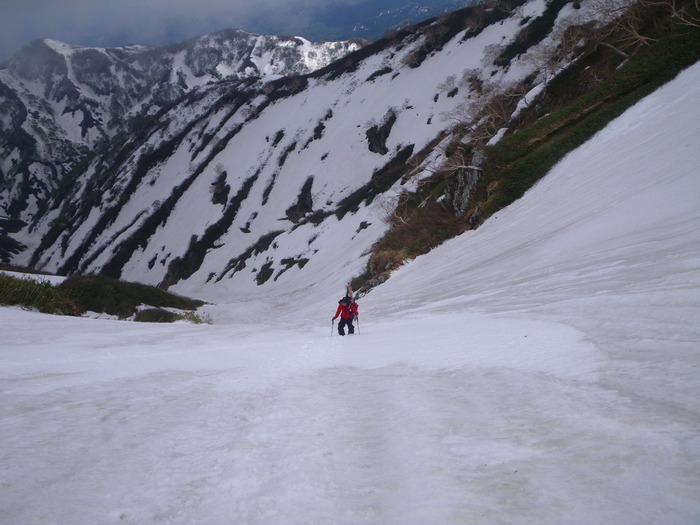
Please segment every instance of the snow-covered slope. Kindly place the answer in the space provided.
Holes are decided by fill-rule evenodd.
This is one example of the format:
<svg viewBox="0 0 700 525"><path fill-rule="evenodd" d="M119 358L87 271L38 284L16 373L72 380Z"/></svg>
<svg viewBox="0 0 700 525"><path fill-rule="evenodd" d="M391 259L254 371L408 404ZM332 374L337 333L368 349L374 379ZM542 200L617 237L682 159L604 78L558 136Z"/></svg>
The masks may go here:
<svg viewBox="0 0 700 525"><path fill-rule="evenodd" d="M0 464L0 514L7 523L178 523L495 524L690 524L700 520L699 306L700 282L700 126L700 65L696 65L634 107L564 159L525 197L484 224L406 265L360 302L360 336L331 338L330 318L341 289L318 267L319 285L303 290L290 282L240 295L207 307L219 325L144 326L131 323L55 317L2 308L3 337L0 341ZM340 235L319 238L319 250L345 250L346 238Z"/></svg>
<svg viewBox="0 0 700 525"><path fill-rule="evenodd" d="M525 55L495 67L494 58L516 35L546 11L558 30L589 21L590 13L561 2L550 5L541 0L531 0L512 10L464 10L371 45L309 76L284 78L273 81L234 81L198 88L93 163L77 182L78 190L60 207L46 214L22 240L31 248L16 260L61 273L98 272L147 283L174 286L196 295L241 293L288 282L302 290L332 269L340 282L363 273L368 250L387 228L383 218L401 189L410 188L430 172L421 162L426 155L437 164L462 106L490 94L486 86L523 82L533 88L538 82L538 65ZM329 238L342 239L345 253L342 257L327 248Z"/></svg>

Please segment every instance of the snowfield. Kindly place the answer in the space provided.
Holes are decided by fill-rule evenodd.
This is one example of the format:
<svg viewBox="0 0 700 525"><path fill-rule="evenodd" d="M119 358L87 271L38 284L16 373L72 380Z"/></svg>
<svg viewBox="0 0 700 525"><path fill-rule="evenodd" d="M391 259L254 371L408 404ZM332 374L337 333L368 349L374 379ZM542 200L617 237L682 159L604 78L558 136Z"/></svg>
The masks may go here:
<svg viewBox="0 0 700 525"><path fill-rule="evenodd" d="M696 65L625 113L585 145L568 155L527 195L476 230L452 240L395 272L389 281L360 300L360 336L331 336L331 318L344 283L335 281L331 266L309 290L279 287L262 294L241 294L205 307L217 323L211 326L140 324L114 321L55 317L8 308L0 309L3 336L0 342L0 522L10 524L82 523L333 524L691 524L700 522L700 112L700 65Z"/></svg>

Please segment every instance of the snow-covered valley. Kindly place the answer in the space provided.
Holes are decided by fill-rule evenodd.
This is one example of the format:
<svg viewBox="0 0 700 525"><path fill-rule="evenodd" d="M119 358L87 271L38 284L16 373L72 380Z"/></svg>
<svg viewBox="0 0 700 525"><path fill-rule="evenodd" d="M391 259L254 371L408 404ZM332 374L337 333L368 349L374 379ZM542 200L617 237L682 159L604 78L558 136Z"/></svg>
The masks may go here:
<svg viewBox="0 0 700 525"><path fill-rule="evenodd" d="M315 266L314 283L292 279L238 293L213 286L205 288L214 325L146 325L114 321L55 317L9 308L0 309L3 331L0 343L0 523L21 523L454 524L468 523L687 524L700 522L700 150L700 64L633 107L562 161L524 197L474 231L459 236L394 272L388 281L360 300L360 335L342 338L332 333L331 321L346 275L362 268L361 254L345 254L342 236L324 236L322 252L336 254ZM195 284L182 282L174 288L182 294L196 292Z"/></svg>
<svg viewBox="0 0 700 525"><path fill-rule="evenodd" d="M196 294L233 293L292 282L297 289L301 280L311 284L330 262L339 271L333 243L340 242L350 254L338 279L348 280L365 272L368 251L387 230L385 217L403 191L413 191L446 160L446 151L455 140L471 140L455 130L481 118L468 112L511 89L513 106L498 127L518 128L509 118L521 94L541 92L545 77L535 57L555 45L562 33L598 23L595 11L582 4L579 9L563 1L519 0L495 11L482 7L458 11L366 46L309 75L221 81L194 88L150 118L133 123L131 134L120 134L102 151L56 188L38 173L19 178L14 157L7 155L2 169L8 188L0 193L0 201L11 221L0 223L0 258L6 262L63 275L97 273L143 283L194 290ZM512 42L522 40L546 19L546 28L519 57L506 52ZM577 49L557 58L557 67L564 68ZM33 197L30 188L41 190Z"/></svg>

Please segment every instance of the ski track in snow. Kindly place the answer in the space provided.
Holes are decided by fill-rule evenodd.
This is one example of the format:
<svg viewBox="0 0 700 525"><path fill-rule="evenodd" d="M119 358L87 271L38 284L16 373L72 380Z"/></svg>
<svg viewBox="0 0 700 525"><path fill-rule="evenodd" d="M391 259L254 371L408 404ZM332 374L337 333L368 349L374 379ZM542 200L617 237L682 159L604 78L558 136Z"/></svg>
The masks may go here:
<svg viewBox="0 0 700 525"><path fill-rule="evenodd" d="M406 266L360 302L361 336L331 338L332 291L303 305L304 297L261 297L258 302L211 306L210 312L238 322L211 326L147 326L103 320L61 318L2 308L3 339L0 345L0 523L422 524L426 523L683 524L700 523L700 421L698 360L700 223L698 165L700 64L636 106L561 163L525 197L478 229L451 241Z"/></svg>

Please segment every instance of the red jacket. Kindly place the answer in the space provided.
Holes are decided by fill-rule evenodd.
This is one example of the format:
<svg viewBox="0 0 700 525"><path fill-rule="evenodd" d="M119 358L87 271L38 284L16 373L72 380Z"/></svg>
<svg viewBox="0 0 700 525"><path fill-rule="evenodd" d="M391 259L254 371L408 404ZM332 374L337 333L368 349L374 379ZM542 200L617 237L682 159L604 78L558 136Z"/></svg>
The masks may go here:
<svg viewBox="0 0 700 525"><path fill-rule="evenodd" d="M354 316L356 317L358 314L358 306L356 303L352 303L348 306L342 303L339 303L336 313L333 319L336 319L339 315L346 320L350 319Z"/></svg>

